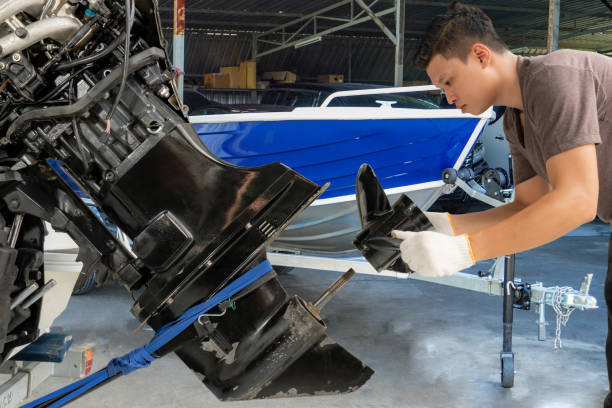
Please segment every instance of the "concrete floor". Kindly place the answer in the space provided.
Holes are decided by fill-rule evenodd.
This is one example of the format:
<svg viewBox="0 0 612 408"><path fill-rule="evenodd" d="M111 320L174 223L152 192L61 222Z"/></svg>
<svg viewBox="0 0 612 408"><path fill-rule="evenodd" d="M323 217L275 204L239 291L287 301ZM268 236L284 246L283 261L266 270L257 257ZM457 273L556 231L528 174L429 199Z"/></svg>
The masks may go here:
<svg viewBox="0 0 612 408"><path fill-rule="evenodd" d="M568 285L578 289L586 273L594 273L591 292L598 300L601 309L573 313L563 333L563 350L553 350L554 314L551 308L546 309L549 325L547 342L537 340L537 315L532 311L515 311L514 340L516 372L514 389L505 389L500 386L498 353L501 349L502 317L502 302L500 298L430 283L362 275L356 276L324 310L329 335L373 368L377 373L359 390L347 395L230 403L217 401L174 354L155 361L152 366L119 379L73 403L70 407L242 407L423 407L482 407L579 408L600 407L608 388L605 370L604 345L606 333L606 312L603 296L609 228L606 224L592 223L546 246L517 256L517 276L528 282L543 281L545 286ZM99 289L89 295L72 298L67 310L55 323L55 329L72 333L75 343L95 341L94 368L101 368L111 359L143 344L151 337L152 332L131 333L138 324L128 311L132 298L122 288L113 286ZM339 274L332 272L297 269L280 278L287 290L313 301ZM37 389L35 397L44 395L68 382L52 377ZM485 263L474 266L474 271L487 269Z"/></svg>

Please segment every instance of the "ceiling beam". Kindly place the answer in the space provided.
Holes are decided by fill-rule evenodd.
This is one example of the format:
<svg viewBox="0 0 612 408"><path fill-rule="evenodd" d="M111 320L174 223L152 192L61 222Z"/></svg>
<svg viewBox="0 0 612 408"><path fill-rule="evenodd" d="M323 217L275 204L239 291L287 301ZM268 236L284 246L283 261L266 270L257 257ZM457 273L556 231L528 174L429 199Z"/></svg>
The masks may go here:
<svg viewBox="0 0 612 408"><path fill-rule="evenodd" d="M363 17L356 20L334 27L327 29L328 30L319 31L309 36L305 36L305 37L299 40L285 43L281 46L270 49L260 52L256 55L253 56L253 58L258 58L281 50L287 48L295 46L299 42L303 42L315 37L322 37L329 34L339 31L343 30L352 26L357 25L370 20L370 17ZM395 12L395 8L391 8L375 13L378 17Z"/></svg>
<svg viewBox="0 0 612 408"><path fill-rule="evenodd" d="M395 35L390 31L382 20L377 16L375 14L366 3L362 0L354 0L365 12L390 40L395 45L397 44L397 40Z"/></svg>
<svg viewBox="0 0 612 408"><path fill-rule="evenodd" d="M211 28L222 29L241 28L245 29L252 28L266 29L272 27L274 27L278 24L266 22L255 22L225 21L202 19L188 19L186 28ZM163 24L167 24L172 23L172 19L165 19L165 18L161 20Z"/></svg>
<svg viewBox="0 0 612 408"><path fill-rule="evenodd" d="M273 29L263 33L259 36L264 36L275 32L276 31L281 30L290 26L295 25L299 23L304 22L309 19L323 14L327 12L349 4L354 0L342 0L335 3L316 12L306 15L304 15L292 21L282 24L278 26Z"/></svg>
<svg viewBox="0 0 612 408"><path fill-rule="evenodd" d="M255 16L260 17L293 18L301 18L305 16L299 13L277 12L263 12L255 11L233 10L211 9L195 8L191 8L187 7L186 12L190 14L200 14L223 15L240 16L251 17ZM165 12L172 13L174 8L167 7L160 7L160 11Z"/></svg>

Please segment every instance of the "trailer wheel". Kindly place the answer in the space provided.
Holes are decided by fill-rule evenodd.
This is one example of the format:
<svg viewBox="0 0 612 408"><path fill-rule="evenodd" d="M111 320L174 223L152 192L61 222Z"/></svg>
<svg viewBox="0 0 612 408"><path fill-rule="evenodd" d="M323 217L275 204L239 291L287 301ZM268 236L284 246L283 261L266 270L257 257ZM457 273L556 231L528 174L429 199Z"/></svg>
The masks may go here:
<svg viewBox="0 0 612 408"><path fill-rule="evenodd" d="M501 383L502 387L507 388L512 388L514 384L514 356L505 356L501 358Z"/></svg>

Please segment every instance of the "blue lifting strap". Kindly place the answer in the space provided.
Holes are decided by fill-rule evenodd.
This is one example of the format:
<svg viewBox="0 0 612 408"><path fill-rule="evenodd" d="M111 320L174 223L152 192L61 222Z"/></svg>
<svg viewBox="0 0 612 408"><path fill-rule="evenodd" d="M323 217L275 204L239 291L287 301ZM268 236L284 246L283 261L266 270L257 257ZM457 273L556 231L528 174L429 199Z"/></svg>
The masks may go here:
<svg viewBox="0 0 612 408"><path fill-rule="evenodd" d="M147 367L156 358L151 355L161 348L196 321L198 317L217 305L239 292L272 270L270 262L266 260L239 277L222 289L208 300L189 309L176 320L167 324L158 330L155 335L149 343L121 357L115 358L108 363L107 367L89 376L22 406L21 408L34 408L56 399L48 408L55 408L60 407L99 384L119 374L126 375L137 369Z"/></svg>

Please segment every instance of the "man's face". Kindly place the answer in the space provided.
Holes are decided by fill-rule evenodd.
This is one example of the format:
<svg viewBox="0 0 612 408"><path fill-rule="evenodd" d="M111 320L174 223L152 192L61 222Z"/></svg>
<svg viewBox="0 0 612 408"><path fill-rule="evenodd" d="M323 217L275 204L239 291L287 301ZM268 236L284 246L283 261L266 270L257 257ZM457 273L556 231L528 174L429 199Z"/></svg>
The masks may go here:
<svg viewBox="0 0 612 408"><path fill-rule="evenodd" d="M477 115L482 113L492 105L494 99L491 78L487 69L488 65L488 60L483 63L482 58L471 51L466 62L461 61L459 58L454 57L447 59L440 54L436 54L431 60L426 70L433 84L439 87L445 92L447 100L450 104L456 104L457 108L462 110L462 112Z"/></svg>

